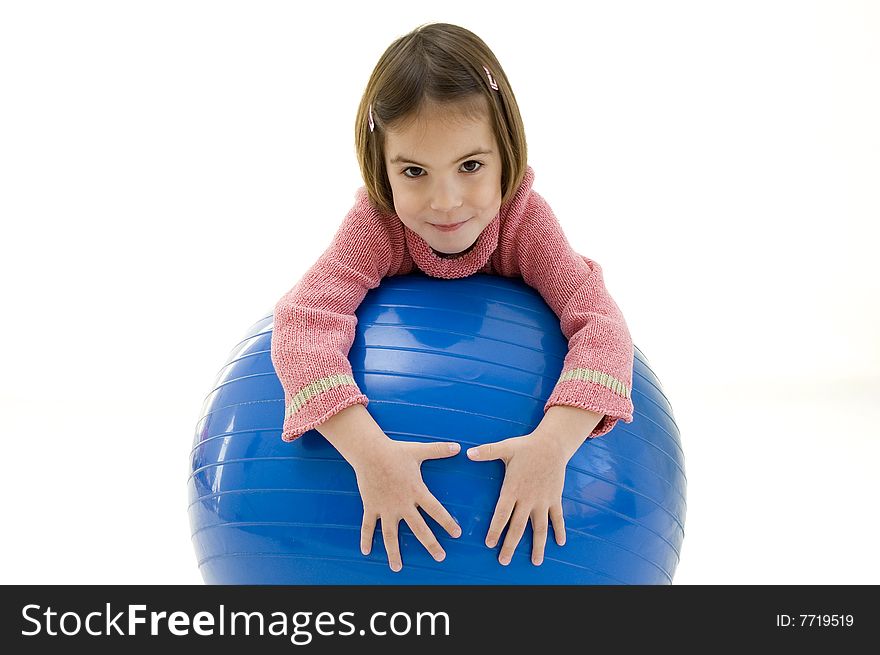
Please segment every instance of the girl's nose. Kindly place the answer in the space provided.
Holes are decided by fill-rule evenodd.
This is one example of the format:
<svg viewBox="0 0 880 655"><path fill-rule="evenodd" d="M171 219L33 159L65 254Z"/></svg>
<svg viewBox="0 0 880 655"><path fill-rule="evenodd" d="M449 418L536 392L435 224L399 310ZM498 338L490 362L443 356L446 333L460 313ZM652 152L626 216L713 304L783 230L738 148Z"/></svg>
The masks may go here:
<svg viewBox="0 0 880 655"><path fill-rule="evenodd" d="M431 198L431 209L439 213L450 212L462 206L462 196L455 184L446 184L440 183L433 190Z"/></svg>

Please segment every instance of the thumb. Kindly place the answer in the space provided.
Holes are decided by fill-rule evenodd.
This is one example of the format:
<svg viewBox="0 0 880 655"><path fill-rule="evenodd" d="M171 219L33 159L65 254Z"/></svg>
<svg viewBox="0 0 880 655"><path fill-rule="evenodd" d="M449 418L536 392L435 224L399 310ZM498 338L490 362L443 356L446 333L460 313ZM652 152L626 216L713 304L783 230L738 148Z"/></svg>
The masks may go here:
<svg viewBox="0 0 880 655"><path fill-rule="evenodd" d="M423 443L419 453L422 459L434 459L450 457L456 455L460 450L460 444L453 442L433 442L424 444Z"/></svg>
<svg viewBox="0 0 880 655"><path fill-rule="evenodd" d="M474 461L485 461L503 458L505 449L504 442L493 442L479 445L468 449L467 456Z"/></svg>

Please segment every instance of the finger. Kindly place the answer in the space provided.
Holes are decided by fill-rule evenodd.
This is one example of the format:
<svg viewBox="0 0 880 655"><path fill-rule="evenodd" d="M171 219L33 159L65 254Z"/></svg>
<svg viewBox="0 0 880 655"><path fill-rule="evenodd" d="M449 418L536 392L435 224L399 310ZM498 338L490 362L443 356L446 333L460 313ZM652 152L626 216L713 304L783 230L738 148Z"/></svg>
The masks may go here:
<svg viewBox="0 0 880 655"><path fill-rule="evenodd" d="M402 563L399 549L397 528L398 528L399 519L393 520L381 517L383 539L390 567L395 572L400 571L402 567Z"/></svg>
<svg viewBox="0 0 880 655"><path fill-rule="evenodd" d="M425 547L434 559L439 562L445 558L445 552L439 543L431 530L416 508L412 513L404 515L404 519L416 537Z"/></svg>
<svg viewBox="0 0 880 655"><path fill-rule="evenodd" d="M537 566L543 562L546 540L548 532L548 514L546 510L540 511L535 510L531 517L533 532L532 563Z"/></svg>
<svg viewBox="0 0 880 655"><path fill-rule="evenodd" d="M514 551L522 536L527 525L529 515L526 510L522 510L517 506L510 523L499 557L499 562L503 565L507 565L511 561Z"/></svg>
<svg viewBox="0 0 880 655"><path fill-rule="evenodd" d="M377 520L377 515L365 511L363 518L361 532L361 544L360 542L361 552L365 555L369 555L371 551L373 537Z"/></svg>
<svg viewBox="0 0 880 655"><path fill-rule="evenodd" d="M514 500L510 495L505 493L503 487L491 521L486 538L486 545L491 548L496 545L504 528L508 521L514 509Z"/></svg>
<svg viewBox="0 0 880 655"><path fill-rule="evenodd" d="M425 444L418 444L418 451L420 460L444 458L450 457L456 455L460 450L460 444L453 442L434 442Z"/></svg>
<svg viewBox="0 0 880 655"><path fill-rule="evenodd" d="M488 443L473 447L468 449L467 456L474 461L487 461L497 459L503 459L506 454L506 446L505 441Z"/></svg>
<svg viewBox="0 0 880 655"><path fill-rule="evenodd" d="M551 507L550 512L550 516L556 541L559 546L565 545L566 540L565 527L563 513L561 504Z"/></svg>
<svg viewBox="0 0 880 655"><path fill-rule="evenodd" d="M448 532L454 538L460 537L462 533L462 529L442 504L427 490L425 494L419 501L419 504L425 511L430 516Z"/></svg>

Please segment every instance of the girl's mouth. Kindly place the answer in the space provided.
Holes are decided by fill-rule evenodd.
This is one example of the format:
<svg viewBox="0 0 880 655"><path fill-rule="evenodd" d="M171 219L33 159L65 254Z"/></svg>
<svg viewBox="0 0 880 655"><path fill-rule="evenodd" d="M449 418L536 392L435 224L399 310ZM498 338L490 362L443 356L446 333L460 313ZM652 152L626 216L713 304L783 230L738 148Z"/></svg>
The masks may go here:
<svg viewBox="0 0 880 655"><path fill-rule="evenodd" d="M455 224L447 225L442 225L430 224L435 228L443 232L450 232L454 231L458 229L471 219L466 220Z"/></svg>

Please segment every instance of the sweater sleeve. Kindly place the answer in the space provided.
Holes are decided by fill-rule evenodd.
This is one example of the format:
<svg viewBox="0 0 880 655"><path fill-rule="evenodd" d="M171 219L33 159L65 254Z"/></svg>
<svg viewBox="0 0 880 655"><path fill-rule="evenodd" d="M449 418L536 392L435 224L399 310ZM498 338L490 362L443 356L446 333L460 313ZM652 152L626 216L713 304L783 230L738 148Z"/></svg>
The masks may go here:
<svg viewBox="0 0 880 655"><path fill-rule="evenodd" d="M274 308L274 322L271 343L271 358L284 391L286 404L281 439L289 443L319 425L340 411L354 404L368 405L368 398L361 392L353 378L348 356L354 338L357 319L354 313L370 289L375 288L389 272L392 258L391 236L388 226L369 202L362 186L357 192L355 205L348 213L329 247L290 291L283 295Z"/></svg>
<svg viewBox="0 0 880 655"><path fill-rule="evenodd" d="M560 377L543 410L558 404L572 406L606 414L588 437L592 438L607 434L621 418L626 424L633 421L633 406L631 398L634 348L628 328L620 309L605 288L602 271L598 263L573 251L552 210L540 195L532 191L520 224L516 228L514 258L524 281L537 290L560 319L560 326L569 346Z"/></svg>

